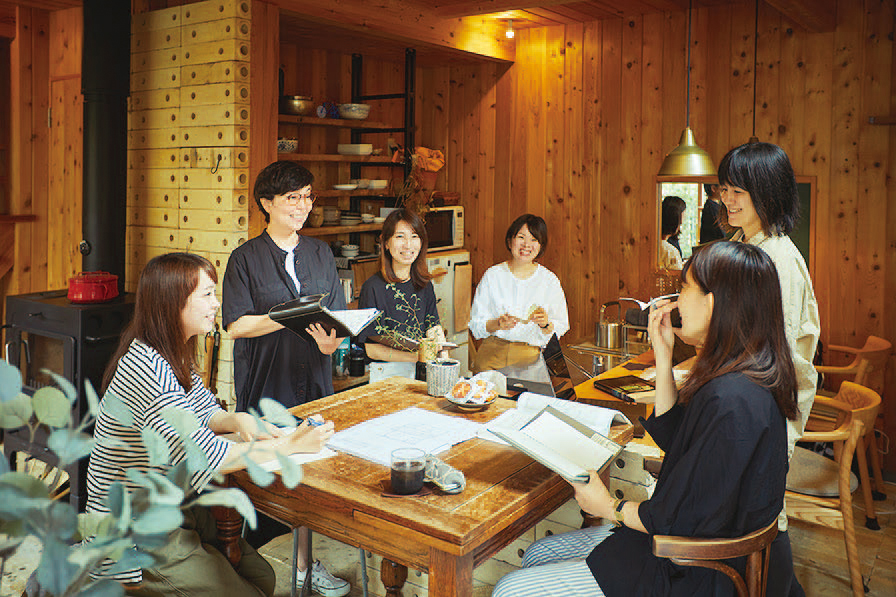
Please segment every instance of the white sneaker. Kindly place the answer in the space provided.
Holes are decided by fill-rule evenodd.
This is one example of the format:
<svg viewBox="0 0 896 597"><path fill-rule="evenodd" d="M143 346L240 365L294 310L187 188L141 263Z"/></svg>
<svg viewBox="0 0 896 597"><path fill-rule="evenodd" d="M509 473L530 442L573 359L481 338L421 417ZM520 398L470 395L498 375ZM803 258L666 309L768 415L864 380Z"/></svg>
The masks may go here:
<svg viewBox="0 0 896 597"><path fill-rule="evenodd" d="M318 559L313 564L311 570L311 590L325 597L343 597L350 592L350 586L349 581L333 576ZM306 571L298 571L297 588L299 590L303 587L306 575Z"/></svg>

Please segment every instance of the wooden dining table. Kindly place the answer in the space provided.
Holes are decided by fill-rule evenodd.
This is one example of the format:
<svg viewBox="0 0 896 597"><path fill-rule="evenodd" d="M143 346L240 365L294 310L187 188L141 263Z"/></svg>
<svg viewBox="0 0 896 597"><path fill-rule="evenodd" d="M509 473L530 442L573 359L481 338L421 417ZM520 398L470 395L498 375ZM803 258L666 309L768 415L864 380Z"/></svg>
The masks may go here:
<svg viewBox="0 0 896 597"><path fill-rule="evenodd" d="M467 487L461 494L446 494L434 487L431 494L420 497L385 497L390 468L345 453L303 465L303 482L294 489L285 488L278 480L265 488L254 485L245 470L229 474L229 485L244 490L258 511L295 528L303 525L320 534L383 556L381 575L388 596L400 596L409 568L429 573L429 595L433 597L471 597L474 567L487 560L573 496L572 487L552 471L513 448L474 437L437 456L464 473ZM411 406L485 423L515 406L515 402L500 397L484 411L470 413L462 412L444 398L428 396L425 383L402 378L391 378L292 408L296 416L319 414L335 423L337 431ZM232 563L240 561L237 541L242 521L236 510L217 509L219 536ZM632 425L614 425L609 436L624 444L632 438Z"/></svg>

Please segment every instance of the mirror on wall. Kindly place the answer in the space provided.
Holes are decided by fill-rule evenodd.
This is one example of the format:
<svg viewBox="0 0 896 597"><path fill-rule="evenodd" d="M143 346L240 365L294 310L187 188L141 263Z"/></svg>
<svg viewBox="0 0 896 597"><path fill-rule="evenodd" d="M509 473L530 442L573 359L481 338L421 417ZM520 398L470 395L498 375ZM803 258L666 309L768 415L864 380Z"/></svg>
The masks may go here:
<svg viewBox="0 0 896 597"><path fill-rule="evenodd" d="M657 183L657 240L655 266L660 270L680 270L685 262L690 256L694 247L701 243L710 240L701 238L701 221L706 211L708 225L713 222L719 203L709 203L713 200L704 185L714 185L717 200L717 179L713 177L693 177L685 179L659 179ZM718 232L713 238L721 237L721 231L714 227Z"/></svg>
<svg viewBox="0 0 896 597"><path fill-rule="evenodd" d="M706 211L706 225L711 221L717 209L721 208L721 203L711 204L714 198L706 190L706 185L718 185L717 177L690 177L684 179L661 177L657 179L657 216L655 266L658 272L674 272L680 269L697 245L724 236L720 230L713 232L708 225L701 226ZM816 181L815 177L796 175L800 204L800 220L790 236L809 268L811 274L814 270L814 254L811 241L814 228L814 214L813 209Z"/></svg>

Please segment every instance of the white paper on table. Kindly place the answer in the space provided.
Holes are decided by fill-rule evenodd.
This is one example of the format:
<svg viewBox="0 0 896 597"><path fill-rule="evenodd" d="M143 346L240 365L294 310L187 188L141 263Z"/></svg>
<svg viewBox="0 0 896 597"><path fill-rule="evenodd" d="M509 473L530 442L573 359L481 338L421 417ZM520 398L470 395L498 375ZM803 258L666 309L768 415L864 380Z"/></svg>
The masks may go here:
<svg viewBox="0 0 896 597"><path fill-rule="evenodd" d="M506 411L482 427L477 435L480 438L506 445L508 444L489 431L490 428L499 427L505 429L519 430L546 406L551 406L607 437L613 422L630 423L629 419L619 411L598 406L564 400L524 391L518 398L516 408Z"/></svg>
<svg viewBox="0 0 896 597"><path fill-rule="evenodd" d="M475 437L482 425L461 417L452 416L413 407L366 421L348 428L335 434L327 444L332 449L383 465L389 466L393 450L407 447L418 448L429 454L435 455L448 449L454 445Z"/></svg>
<svg viewBox="0 0 896 597"><path fill-rule="evenodd" d="M300 465L336 456L337 452L327 447L323 447L318 453L295 453L290 455L289 459L296 464ZM279 459L275 459L259 464L264 470L274 472L279 472L281 468Z"/></svg>

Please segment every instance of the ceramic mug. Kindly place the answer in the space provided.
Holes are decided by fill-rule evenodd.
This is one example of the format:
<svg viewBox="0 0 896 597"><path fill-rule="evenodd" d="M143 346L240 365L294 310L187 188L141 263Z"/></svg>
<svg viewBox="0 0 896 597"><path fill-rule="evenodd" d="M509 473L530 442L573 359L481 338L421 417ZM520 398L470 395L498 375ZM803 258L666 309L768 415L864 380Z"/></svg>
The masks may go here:
<svg viewBox="0 0 896 597"><path fill-rule="evenodd" d="M426 371L427 393L432 396L445 396L452 388L460 377L460 362L455 359L436 359L426 363Z"/></svg>

